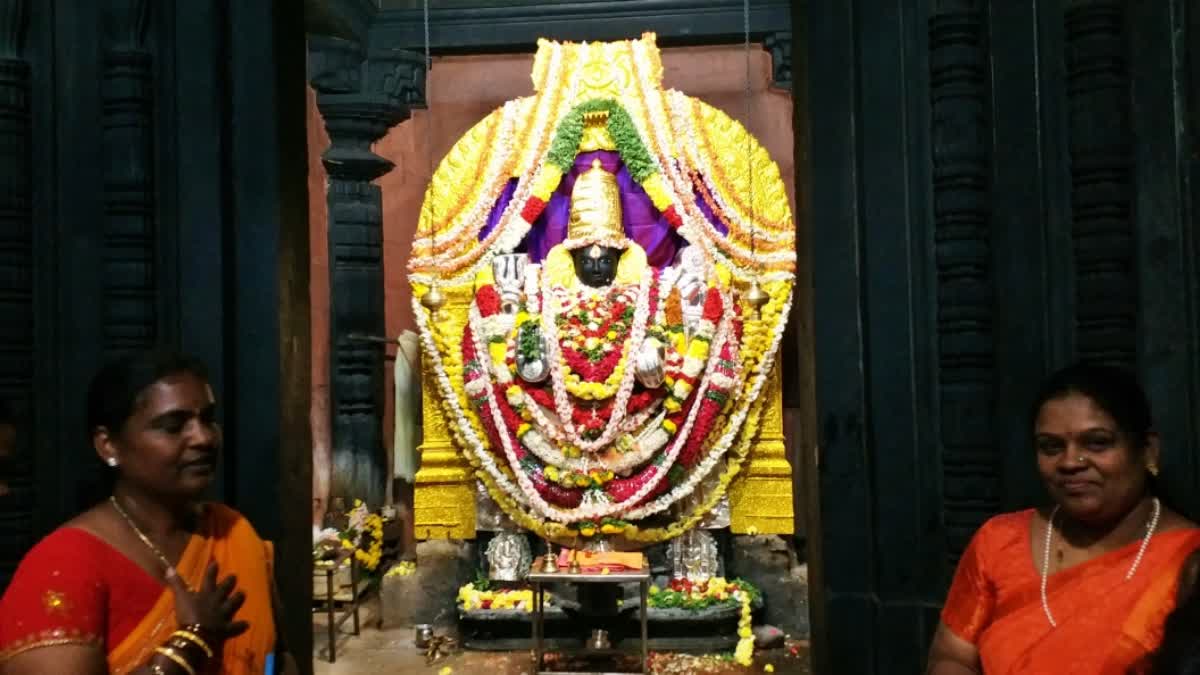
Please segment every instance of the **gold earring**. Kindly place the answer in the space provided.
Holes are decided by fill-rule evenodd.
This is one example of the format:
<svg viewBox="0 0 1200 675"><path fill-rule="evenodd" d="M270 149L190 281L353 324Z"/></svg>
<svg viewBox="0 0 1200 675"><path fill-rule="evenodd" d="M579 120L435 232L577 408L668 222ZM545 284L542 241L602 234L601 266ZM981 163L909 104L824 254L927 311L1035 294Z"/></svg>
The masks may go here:
<svg viewBox="0 0 1200 675"><path fill-rule="evenodd" d="M1156 477L1159 475L1159 468L1156 461L1151 460L1147 462L1146 467L1151 476Z"/></svg>

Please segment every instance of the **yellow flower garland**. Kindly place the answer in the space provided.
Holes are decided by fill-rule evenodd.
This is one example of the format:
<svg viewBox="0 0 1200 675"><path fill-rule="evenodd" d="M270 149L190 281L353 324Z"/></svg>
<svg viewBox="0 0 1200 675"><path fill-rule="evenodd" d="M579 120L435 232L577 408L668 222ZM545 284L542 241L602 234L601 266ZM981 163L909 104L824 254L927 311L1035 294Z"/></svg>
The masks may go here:
<svg viewBox="0 0 1200 675"><path fill-rule="evenodd" d="M736 402L749 408L739 434L726 453L726 466L717 484L708 494L706 499L685 516L664 527L642 529L634 524L626 526L620 534L629 541L644 544L658 543L678 536L690 529L710 512L725 494L729 485L739 472L753 440L757 437L767 397L760 396L753 400L747 400L754 378L747 376ZM741 350L744 366L750 370L758 365L769 348L773 329L791 293L791 282L774 282L763 285L771 300L763 306L761 320L746 321ZM518 525L550 540L565 540L582 533L575 528L539 518L497 486L492 476L482 469L475 453L464 453L490 496ZM461 351L456 347L449 350L444 333L432 329L432 334L448 375L451 367L457 367L457 379L452 379L459 408L481 443L487 448L487 437L464 392L462 382ZM460 448L468 443L463 431L454 424L447 425ZM448 420L453 420L455 411L448 402L438 395L439 406ZM432 317L428 310L420 308L428 322ZM743 307L743 316L750 316L750 308Z"/></svg>
<svg viewBox="0 0 1200 675"><path fill-rule="evenodd" d="M637 84L642 89L632 94L631 113L636 115L641 128L650 130L646 141L658 157L679 157L694 160L694 152L708 155L700 162L688 162L693 167L715 163L728 153L718 152L717 148L743 138L747 132L701 105L690 105L682 108L690 126L704 136L697 143L683 128L672 128L669 114L664 117L661 110L668 96L659 90L660 75L655 76L653 67L638 65ZM543 83L537 89L542 94L535 99L507 109L505 114L519 112L520 160L514 160L509 175L529 176L536 165L542 168L528 188L535 196L544 192L546 187L561 180L550 163L538 163L559 116L544 113L562 108L564 111L576 103L562 100L568 88L559 84L578 71L573 64L579 57L576 46L555 45L552 59L546 45L541 45L535 67L535 80ZM434 327L426 329L442 362L442 374L449 379L452 398L444 398L440 391L436 397L449 423L448 426L460 448L464 447L465 433L469 431L487 447L487 437L462 388L462 358L456 340L458 336L446 334L447 328L430 323ZM724 411L717 429L724 429L733 415L746 413L743 427L727 450L729 461L718 488L710 493L707 506L701 506L688 517L692 524L714 505L738 471L738 466L748 452L749 445L757 435L763 402L744 400L755 376L751 371L739 396L731 397L731 404ZM761 366L766 350L770 348L773 330L782 318L778 315L790 291L790 279L781 278L773 288L768 284L772 302L765 308L761 322L748 321L743 342L744 365L750 371ZM520 495L501 498L493 477L481 468L481 463L473 451L465 453L488 490L508 513L535 526L528 528L536 531L566 531L566 527L554 524L541 527L542 521L519 505ZM728 167L732 170L724 173L710 172L709 178L718 184L716 190L737 212L744 206L735 199L744 192L739 185L745 174L740 165ZM768 217L762 225L764 250L784 240L790 241L791 228L782 226L789 223ZM662 181L676 179L659 174L642 186L655 204L666 203L667 187ZM753 189L756 204L765 199L783 210L781 215L790 220L786 198L770 189ZM477 252L492 245L491 238L485 242L476 242L474 236L461 239L469 249L455 254L465 254L463 261L469 266L480 253ZM648 56L652 65L658 59L652 36L645 46L640 42L629 43L636 60L639 54L644 62ZM777 189L782 183L776 170L750 173ZM440 278L453 277L465 270L453 265L433 271ZM754 145L754 163L774 166L760 146ZM731 232L727 241L718 243L736 249L745 232ZM677 534L688 526L679 527L684 520L669 527L639 533L645 536L674 529ZM511 478L512 471L503 461L493 469ZM480 355L481 359L498 356L489 344L487 356ZM711 254L713 242L692 241L704 245ZM738 269L738 278L744 281L746 269ZM693 157L684 157L678 151L693 152ZM681 148L676 148L672 134L676 134ZM442 214L455 210L449 208L439 209ZM676 183L671 189L680 190L682 186ZM768 211L756 206L760 215ZM457 241L446 236L441 241ZM418 298L422 289L414 288ZM638 534L635 527L626 531ZM702 239L708 235L694 232ZM488 265L479 265L479 269L488 269ZM770 269L778 268L773 264L765 266ZM716 438L706 443L706 450ZM537 118L538 125L529 121Z"/></svg>

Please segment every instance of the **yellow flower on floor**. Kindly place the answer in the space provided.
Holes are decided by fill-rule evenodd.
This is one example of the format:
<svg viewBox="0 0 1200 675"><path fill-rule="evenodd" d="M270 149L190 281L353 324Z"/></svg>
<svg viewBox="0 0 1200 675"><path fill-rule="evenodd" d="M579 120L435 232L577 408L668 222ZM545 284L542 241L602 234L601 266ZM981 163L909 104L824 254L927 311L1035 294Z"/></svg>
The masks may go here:
<svg viewBox="0 0 1200 675"><path fill-rule="evenodd" d="M449 675L453 672L451 667L445 666L439 670L439 675Z"/></svg>
<svg viewBox="0 0 1200 675"><path fill-rule="evenodd" d="M765 665L764 666L764 671L769 673L774 672L774 666L771 664L767 664Z"/></svg>

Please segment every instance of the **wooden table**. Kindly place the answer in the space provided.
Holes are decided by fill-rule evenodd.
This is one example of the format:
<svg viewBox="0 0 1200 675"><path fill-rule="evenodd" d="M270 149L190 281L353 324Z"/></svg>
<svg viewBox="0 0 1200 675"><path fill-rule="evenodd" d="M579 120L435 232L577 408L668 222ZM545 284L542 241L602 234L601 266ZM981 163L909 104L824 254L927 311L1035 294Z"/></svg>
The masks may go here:
<svg viewBox="0 0 1200 675"><path fill-rule="evenodd" d="M360 632L358 578L358 564L354 556L348 553L340 555L335 559L314 562L314 577L325 574L326 584L325 608L328 618L328 650L330 663L336 663L336 640L338 632L348 618L353 618L353 635L358 636ZM337 571L347 559L349 560L351 583L349 604L340 617L337 617L334 578Z"/></svg>
<svg viewBox="0 0 1200 675"><path fill-rule="evenodd" d="M552 573L541 572L541 557L535 559L526 578L534 587L534 603L533 638L535 645L535 674L540 675L567 675L561 671L544 671L544 633L545 583L615 583L638 582L640 592L640 617L641 637L640 644L642 673L648 673L648 622L647 615L648 593L651 576L648 564L638 571L616 571L605 574L589 572L570 573L562 570ZM584 650L582 653L599 656L621 653L620 649ZM578 675L609 675L592 671L570 671Z"/></svg>

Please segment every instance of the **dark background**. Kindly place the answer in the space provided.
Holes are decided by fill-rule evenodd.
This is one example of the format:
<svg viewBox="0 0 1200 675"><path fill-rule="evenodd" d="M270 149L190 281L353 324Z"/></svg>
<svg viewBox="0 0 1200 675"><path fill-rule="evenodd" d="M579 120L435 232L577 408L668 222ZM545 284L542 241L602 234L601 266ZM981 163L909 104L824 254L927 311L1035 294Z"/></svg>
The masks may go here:
<svg viewBox="0 0 1200 675"><path fill-rule="evenodd" d="M13 403L22 433L9 498L0 500L0 588L31 543L102 496L99 465L84 427L87 381L104 361L120 353L166 343L196 354L210 366L227 444L216 495L246 513L265 537L278 541L279 583L288 606L303 611L309 605L311 538L307 505L311 490L308 423L308 246L305 135L305 46L303 17L292 2L129 0L0 0L0 396ZM311 645L306 613L293 611L289 637L303 655Z"/></svg>

